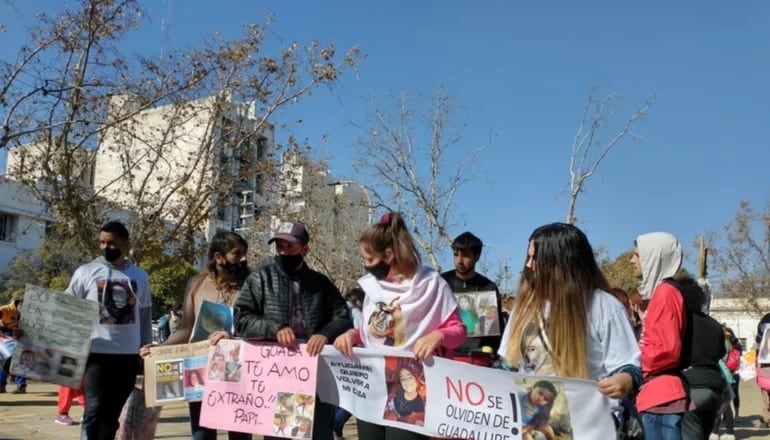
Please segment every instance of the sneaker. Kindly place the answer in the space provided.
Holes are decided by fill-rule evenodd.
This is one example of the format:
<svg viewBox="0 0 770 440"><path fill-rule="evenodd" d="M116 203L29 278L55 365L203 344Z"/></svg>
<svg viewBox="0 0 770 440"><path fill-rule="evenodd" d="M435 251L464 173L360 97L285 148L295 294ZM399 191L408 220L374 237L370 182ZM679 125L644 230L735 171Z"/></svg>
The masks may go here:
<svg viewBox="0 0 770 440"><path fill-rule="evenodd" d="M68 414L60 414L55 418L54 422L61 425L65 425L69 426L74 424L74 421L70 418Z"/></svg>
<svg viewBox="0 0 770 440"><path fill-rule="evenodd" d="M720 435L715 433L711 433L709 437L709 440L720 440Z"/></svg>
<svg viewBox="0 0 770 440"><path fill-rule="evenodd" d="M19 387L13 391L12 390L12 394L25 394L26 392L26 386L23 386Z"/></svg>
<svg viewBox="0 0 770 440"><path fill-rule="evenodd" d="M720 438L720 440L734 440L736 439L735 435L731 434L723 434Z"/></svg>

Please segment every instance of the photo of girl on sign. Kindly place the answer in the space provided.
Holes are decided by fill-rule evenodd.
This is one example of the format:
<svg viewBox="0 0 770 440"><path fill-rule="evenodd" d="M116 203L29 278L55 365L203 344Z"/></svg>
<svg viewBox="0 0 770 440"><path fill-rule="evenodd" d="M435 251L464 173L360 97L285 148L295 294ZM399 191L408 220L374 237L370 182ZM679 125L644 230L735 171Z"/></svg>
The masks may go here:
<svg viewBox="0 0 770 440"><path fill-rule="evenodd" d="M572 431L567 402L563 382L559 381L523 379L517 379L516 383L523 389L518 394L520 420L522 427L522 440L572 440Z"/></svg>
<svg viewBox="0 0 770 440"><path fill-rule="evenodd" d="M387 420L391 420L420 426L424 425L426 397L427 392L425 384L424 371L421 362L415 359L385 356L386 368L385 372L388 391L388 397L383 417Z"/></svg>

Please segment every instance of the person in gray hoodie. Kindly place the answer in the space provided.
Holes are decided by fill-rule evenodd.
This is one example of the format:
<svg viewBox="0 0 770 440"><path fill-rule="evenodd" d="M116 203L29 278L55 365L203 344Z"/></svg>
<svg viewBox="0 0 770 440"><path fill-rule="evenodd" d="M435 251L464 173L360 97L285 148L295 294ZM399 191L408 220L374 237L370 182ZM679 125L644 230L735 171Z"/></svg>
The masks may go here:
<svg viewBox="0 0 770 440"><path fill-rule="evenodd" d="M101 227L99 235L99 245L103 255L77 268L66 291L70 294L99 303L99 319L91 335L91 348L83 380L86 402L81 430L81 440L113 439L119 426L119 418L123 405L134 388L137 375L140 369L139 347L152 342L151 299L148 274L128 259L130 245L128 229L120 222L112 221Z"/></svg>
<svg viewBox="0 0 770 440"><path fill-rule="evenodd" d="M694 279L675 277L681 266L682 250L677 238L665 231L639 235L631 259L635 274L641 278L640 295L650 300L644 319L640 344L643 384L636 403L644 424L646 437L650 440L708 439L721 403L721 397L725 384L717 363L725 353L721 325L704 313L707 296Z"/></svg>

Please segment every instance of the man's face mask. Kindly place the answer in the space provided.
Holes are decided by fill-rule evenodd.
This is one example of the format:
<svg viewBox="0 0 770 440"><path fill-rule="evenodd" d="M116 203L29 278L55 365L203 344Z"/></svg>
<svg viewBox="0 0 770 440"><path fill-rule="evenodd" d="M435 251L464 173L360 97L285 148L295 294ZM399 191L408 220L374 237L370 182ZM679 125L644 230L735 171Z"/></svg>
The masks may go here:
<svg viewBox="0 0 770 440"><path fill-rule="evenodd" d="M301 264L303 260L302 254L288 255L284 254L280 254L276 257L278 262L281 266L287 273L291 273L295 271Z"/></svg>
<svg viewBox="0 0 770 440"><path fill-rule="evenodd" d="M122 254L122 250L108 246L104 248L103 253L104 253L104 257L107 261L111 263L119 259Z"/></svg>

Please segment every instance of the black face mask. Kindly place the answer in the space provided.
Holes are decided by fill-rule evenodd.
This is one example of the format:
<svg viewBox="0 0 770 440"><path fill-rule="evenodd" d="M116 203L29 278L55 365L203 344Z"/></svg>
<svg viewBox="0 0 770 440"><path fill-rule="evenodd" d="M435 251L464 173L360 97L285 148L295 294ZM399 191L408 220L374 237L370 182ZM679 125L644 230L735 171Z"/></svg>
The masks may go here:
<svg viewBox="0 0 770 440"><path fill-rule="evenodd" d="M226 261L223 267L224 271L228 274L237 278L245 278L249 273L249 269L246 261L241 261L234 263Z"/></svg>
<svg viewBox="0 0 770 440"><path fill-rule="evenodd" d="M111 263L115 261L120 258L122 254L122 250L115 248L107 247L103 250L104 256L104 257L107 261Z"/></svg>
<svg viewBox="0 0 770 440"><path fill-rule="evenodd" d="M365 270L373 275L376 279L381 280L386 278L391 268L392 267L383 260L380 260L380 262L372 266L364 266Z"/></svg>
<svg viewBox="0 0 770 440"><path fill-rule="evenodd" d="M284 270L288 273L293 273L299 268L303 261L303 256L300 254L293 255L289 255L281 254L276 257L278 262Z"/></svg>

